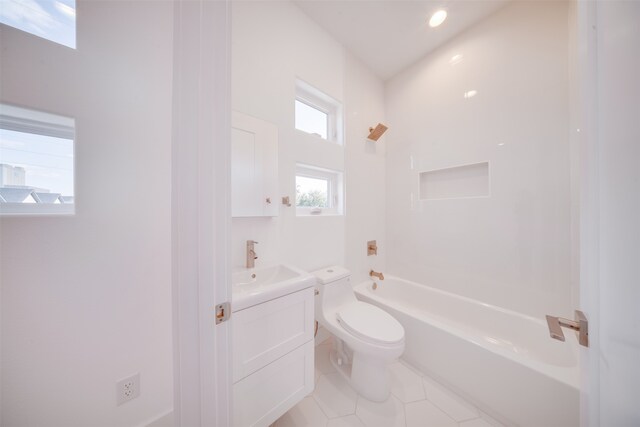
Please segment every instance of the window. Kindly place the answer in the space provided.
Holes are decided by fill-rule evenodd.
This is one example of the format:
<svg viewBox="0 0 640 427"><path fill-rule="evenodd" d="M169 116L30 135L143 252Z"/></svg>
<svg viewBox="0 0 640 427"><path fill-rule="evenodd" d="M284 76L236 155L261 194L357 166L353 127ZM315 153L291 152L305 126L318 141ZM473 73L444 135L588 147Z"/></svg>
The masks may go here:
<svg viewBox="0 0 640 427"><path fill-rule="evenodd" d="M296 170L296 211L298 215L318 215L327 214L342 215L343 197L342 172L298 164Z"/></svg>
<svg viewBox="0 0 640 427"><path fill-rule="evenodd" d="M295 104L295 123L296 129L301 130L310 134L319 136L320 138L327 139L329 134L329 117L327 113L318 109L315 107L300 100L296 99Z"/></svg>
<svg viewBox="0 0 640 427"><path fill-rule="evenodd" d="M0 0L0 22L7 25L65 46L76 49L76 17L75 0Z"/></svg>
<svg viewBox="0 0 640 427"><path fill-rule="evenodd" d="M0 104L0 214L74 214L74 119L8 105Z"/></svg>
<svg viewBox="0 0 640 427"><path fill-rule="evenodd" d="M339 102L303 81L297 79L296 86L295 113L295 127L299 130L319 138L335 143L342 144L342 125L343 121L342 116L342 108Z"/></svg>

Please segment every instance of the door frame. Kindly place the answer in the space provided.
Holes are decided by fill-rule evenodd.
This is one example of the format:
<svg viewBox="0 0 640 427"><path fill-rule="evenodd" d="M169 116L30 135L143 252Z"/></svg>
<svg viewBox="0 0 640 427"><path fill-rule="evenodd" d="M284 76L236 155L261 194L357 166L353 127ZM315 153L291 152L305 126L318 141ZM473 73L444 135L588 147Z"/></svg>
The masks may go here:
<svg viewBox="0 0 640 427"><path fill-rule="evenodd" d="M640 176L635 160L640 152L637 144L640 128L636 118L620 113L637 111L637 95L640 91L640 85L635 77L640 66L637 55L633 55L640 39L637 24L640 8L637 2L592 0L577 2L580 8L582 77L582 125L584 132L582 165L581 237L581 302L589 319L589 348L581 352L581 425L586 426L613 425L638 425L640 414L635 397L639 376L636 364L640 350L640 340L633 326L640 322L640 315L633 305L638 295L637 259L640 231L636 216L640 200L635 184Z"/></svg>
<svg viewBox="0 0 640 427"><path fill-rule="evenodd" d="M599 306L598 302L599 288L599 190L598 145L598 66L596 21L597 23L597 1L577 1L578 49L578 80L579 88L577 132L580 178L580 187L579 251L580 255L579 266L580 287L579 292L580 308L588 315L589 325L589 348L581 347L579 358L581 384L580 389L580 426L598 426L599 412L599 366L597 354L599 346Z"/></svg>
<svg viewBox="0 0 640 427"><path fill-rule="evenodd" d="M172 186L172 259L174 366L174 426L227 426L231 420L231 370L229 321L215 325L214 307L218 303L231 300L230 267L230 51L231 0L176 0L174 24L174 108ZM597 426L599 418L599 364L597 354L599 346L599 283L599 211L597 57L597 1L578 1L580 92L578 123L580 152L580 305L590 318L590 349L581 349L581 426Z"/></svg>
<svg viewBox="0 0 640 427"><path fill-rule="evenodd" d="M173 426L227 426L231 424L231 386L230 321L216 324L215 305L231 300L230 266L230 45L231 0L175 0L174 13L174 83L172 157L172 270L174 401Z"/></svg>

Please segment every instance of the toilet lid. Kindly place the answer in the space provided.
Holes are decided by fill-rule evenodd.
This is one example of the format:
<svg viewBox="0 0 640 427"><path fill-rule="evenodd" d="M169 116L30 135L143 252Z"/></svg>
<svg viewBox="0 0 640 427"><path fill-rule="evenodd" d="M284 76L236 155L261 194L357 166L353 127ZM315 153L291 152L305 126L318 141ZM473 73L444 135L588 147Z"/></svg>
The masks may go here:
<svg viewBox="0 0 640 427"><path fill-rule="evenodd" d="M346 305L339 310L337 314L337 318L342 327L352 334L368 342L380 344L395 344L401 342L404 338L404 328L394 317L374 305L358 301Z"/></svg>

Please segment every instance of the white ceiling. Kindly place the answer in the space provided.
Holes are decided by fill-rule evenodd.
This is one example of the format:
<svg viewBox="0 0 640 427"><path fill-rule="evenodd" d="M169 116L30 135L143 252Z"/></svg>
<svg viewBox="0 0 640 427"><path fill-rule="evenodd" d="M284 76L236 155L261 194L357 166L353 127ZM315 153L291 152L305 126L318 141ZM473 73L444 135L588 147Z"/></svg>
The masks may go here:
<svg viewBox="0 0 640 427"><path fill-rule="evenodd" d="M415 0L411 1L397 0L293 0L297 5L310 17L364 62L381 78L385 80L395 75L459 33L505 5L510 0ZM445 8L448 13L447 20L438 28L429 28L428 21L431 14L439 8Z"/></svg>

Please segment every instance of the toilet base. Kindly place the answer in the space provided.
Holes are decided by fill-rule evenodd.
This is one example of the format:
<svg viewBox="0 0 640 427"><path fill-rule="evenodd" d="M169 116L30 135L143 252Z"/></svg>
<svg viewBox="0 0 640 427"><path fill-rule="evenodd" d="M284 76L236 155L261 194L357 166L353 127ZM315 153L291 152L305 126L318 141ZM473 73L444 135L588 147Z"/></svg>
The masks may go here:
<svg viewBox="0 0 640 427"><path fill-rule="evenodd" d="M347 381L352 388L361 396L369 400L376 402L383 402L389 397L391 387L390 383L389 362L369 357L366 357L354 352L351 363L346 363L343 358L339 358L335 349L330 352L330 360L332 364L336 369ZM343 362L339 364L339 359Z"/></svg>

